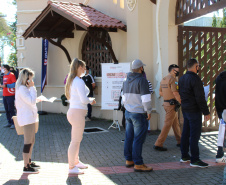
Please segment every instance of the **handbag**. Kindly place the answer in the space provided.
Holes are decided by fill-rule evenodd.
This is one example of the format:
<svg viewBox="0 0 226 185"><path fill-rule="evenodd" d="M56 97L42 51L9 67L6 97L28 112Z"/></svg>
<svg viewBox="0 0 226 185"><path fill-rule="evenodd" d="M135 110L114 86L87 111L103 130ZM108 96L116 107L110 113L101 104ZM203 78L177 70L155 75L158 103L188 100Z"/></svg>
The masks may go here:
<svg viewBox="0 0 226 185"><path fill-rule="evenodd" d="M23 126L21 126L19 125L17 120L17 116L13 116L12 118L16 129L17 134L20 135L24 135L24 131ZM39 132L38 131L39 126L39 122L34 123L35 125L35 133Z"/></svg>

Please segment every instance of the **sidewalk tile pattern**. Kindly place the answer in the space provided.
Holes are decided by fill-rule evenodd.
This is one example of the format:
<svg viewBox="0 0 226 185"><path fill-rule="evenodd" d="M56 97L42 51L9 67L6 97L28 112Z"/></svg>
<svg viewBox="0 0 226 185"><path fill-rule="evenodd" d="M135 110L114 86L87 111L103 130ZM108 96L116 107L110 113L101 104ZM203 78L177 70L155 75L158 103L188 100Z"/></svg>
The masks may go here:
<svg viewBox="0 0 226 185"><path fill-rule="evenodd" d="M125 161L123 154L123 144L120 139L124 139L124 130L120 131L113 129L108 130L108 132L96 134L84 134L80 152L80 160L85 163L89 164L89 168L84 170L85 175L68 175L67 151L70 141L70 133L71 127L64 114L49 114L44 116L40 116L40 127L36 137L36 141L33 154L33 159L36 163L41 165L40 174L22 174L23 164L22 154L23 146L23 136L18 136L14 130L2 126L7 123L5 114L0 114L0 184L31 184L58 185L68 184L108 185L117 184L121 185L164 184L222 184L225 164L215 164L217 134L212 134L202 135L200 141L200 147L201 159L209 163L211 167L204 169L190 167L188 163L180 163L180 151L176 144L176 138L169 136L164 144L168 148L168 152L160 152L156 151L152 148L159 133L154 131L148 134L143 151L143 157L146 164L153 167L155 171L148 173L138 173L133 172L133 168L128 168L124 167ZM95 126L107 129L112 121L95 119L86 123L86 127L91 127Z"/></svg>

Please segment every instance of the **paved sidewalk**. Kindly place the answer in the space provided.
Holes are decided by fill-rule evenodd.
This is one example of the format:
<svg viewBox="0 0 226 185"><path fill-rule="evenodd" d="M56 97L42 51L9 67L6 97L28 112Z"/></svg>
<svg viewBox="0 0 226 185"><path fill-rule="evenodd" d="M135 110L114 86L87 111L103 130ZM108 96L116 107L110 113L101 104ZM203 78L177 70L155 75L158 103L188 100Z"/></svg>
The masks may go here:
<svg viewBox="0 0 226 185"><path fill-rule="evenodd" d="M180 151L176 144L175 137L168 137L165 144L168 149L168 152L157 152L152 148L157 138L159 132L153 132L148 135L144 145L143 154L145 163L154 167L154 171L149 173L134 173L132 169L128 169L124 167L125 161L123 155L123 144L120 140L124 138L125 130L119 131L115 129L111 129L104 133L84 134L80 152L80 159L85 163L89 164L89 169L85 170L85 174L80 176L72 175L68 176L67 151L70 140L70 126L64 114L51 114L40 116L40 127L36 137L36 141L33 153L33 160L41 165L40 173L27 175L22 173L23 165L22 157L23 141L23 136L18 136L15 130L3 127L6 122L6 117L4 113L0 113L0 184L35 184L50 185L76 184L103 185L120 184L127 185L138 184L136 185L148 184L222 184L223 178L224 164L216 164L214 161L216 153L216 147L217 133L202 135L200 142L200 147L201 159L204 159L210 163L211 167L205 169L195 168L191 168L188 163L184 164L179 163L180 155ZM97 119L86 123L86 127L100 127L107 130L112 121Z"/></svg>
<svg viewBox="0 0 226 185"><path fill-rule="evenodd" d="M3 91L1 87L0 90L0 113L5 113L5 111L3 101Z"/></svg>
<svg viewBox="0 0 226 185"><path fill-rule="evenodd" d="M80 152L80 159L85 163L89 164L89 169L85 170L85 174L80 176L74 175L68 175L67 152L70 140L70 126L64 114L51 114L40 116L40 126L39 131L36 135L36 141L33 154L33 160L42 166L39 174L23 174L22 170L23 168L22 152L23 148L23 136L18 136L15 130L7 128L3 128L3 125L7 123L2 98L2 90L0 90L0 184L24 184L58 185L69 184L107 185L116 184L130 185L153 184L222 184L223 178L224 164L219 164L215 163L217 132L209 133L203 133L200 142L200 149L201 157L212 166L206 169L191 168L188 163L179 163L180 155L180 151L176 144L174 137L168 137L165 144L168 149L168 152L158 152L152 149L159 133L158 131L154 131L149 134L144 145L143 154L144 160L147 165L153 167L155 171L148 173L134 173L132 169L124 168L125 161L123 155L123 144L120 140L124 138L125 130L120 131L114 129L107 130L112 121L96 119L86 123L86 127L100 127L108 131L103 133L84 134Z"/></svg>

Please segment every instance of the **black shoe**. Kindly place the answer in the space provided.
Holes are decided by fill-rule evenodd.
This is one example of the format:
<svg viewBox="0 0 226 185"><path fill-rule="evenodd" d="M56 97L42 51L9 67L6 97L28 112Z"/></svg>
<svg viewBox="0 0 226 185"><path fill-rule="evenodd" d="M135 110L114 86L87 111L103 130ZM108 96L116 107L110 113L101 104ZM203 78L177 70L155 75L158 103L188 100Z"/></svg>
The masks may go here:
<svg viewBox="0 0 226 185"><path fill-rule="evenodd" d="M3 126L5 127L11 127L11 124L7 124L5 125Z"/></svg>
<svg viewBox="0 0 226 185"><path fill-rule="evenodd" d="M177 147L180 147L182 145L180 144L176 144Z"/></svg>
<svg viewBox="0 0 226 185"><path fill-rule="evenodd" d="M32 162L30 163L30 167L31 167L35 169L40 169L40 166L35 164L36 163Z"/></svg>
<svg viewBox="0 0 226 185"><path fill-rule="evenodd" d="M23 172L24 173L32 173L36 174L40 172L39 171L33 168L28 164L27 167L24 167Z"/></svg>
<svg viewBox="0 0 226 185"><path fill-rule="evenodd" d="M218 146L218 148L216 158L220 158L224 157L224 154L223 147Z"/></svg>
<svg viewBox="0 0 226 185"><path fill-rule="evenodd" d="M163 147L155 146L154 144L153 148L156 150L161 151L167 151L167 148Z"/></svg>
<svg viewBox="0 0 226 185"><path fill-rule="evenodd" d="M208 164L200 160L197 161L193 163L190 163L191 168L192 167L196 167L205 168L209 166Z"/></svg>
<svg viewBox="0 0 226 185"><path fill-rule="evenodd" d="M15 129L15 127L16 126L12 125L11 124L10 129Z"/></svg>

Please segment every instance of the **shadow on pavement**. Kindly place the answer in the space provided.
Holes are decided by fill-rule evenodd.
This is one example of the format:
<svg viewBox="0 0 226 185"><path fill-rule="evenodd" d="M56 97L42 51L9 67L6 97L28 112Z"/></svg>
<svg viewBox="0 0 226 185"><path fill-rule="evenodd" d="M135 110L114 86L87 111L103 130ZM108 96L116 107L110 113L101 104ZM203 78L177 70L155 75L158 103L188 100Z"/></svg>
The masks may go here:
<svg viewBox="0 0 226 185"><path fill-rule="evenodd" d="M29 179L18 173L9 177L3 178L6 180L1 184L27 184L39 181L39 176L42 182L53 182L52 184L60 182L62 184L89 184L134 184L139 184L140 180L144 182L140 184L150 184L150 182L155 182L155 184L160 184L166 179L170 181L174 184L185 181L191 184L197 184L190 176L197 176L197 181L202 178L209 179L202 183L212 179L218 182L213 184L222 183L223 167L212 167L206 170L200 169L187 168L179 170L172 169L164 170L157 170L151 173L115 173L108 174L106 170L98 171L98 169L107 167L123 168L125 161L123 154L124 143L121 142L125 134L124 130L119 132L117 129L108 129L112 122L107 120L94 119L93 121L86 123L86 127L100 127L108 131L103 133L95 134L84 134L80 149L80 160L94 168L94 173L92 174L92 170L87 171L87 174L79 176L68 176L67 171L67 165L68 161L67 152L70 141L71 126L67 121L65 114L50 114L40 116L40 125L38 133L36 135L36 142L34 147L32 160L42 163L43 167L43 171L38 175L29 176ZM17 164L22 164L23 136L18 136L14 130L2 126L7 123L5 114L0 114L0 153L1 151L1 145L6 153L5 158L0 158L0 160L3 160L2 169L0 164L0 172L4 170L7 175L12 171L15 172L15 169L7 169L6 162L15 160ZM176 145L176 141L174 137L168 137L164 145L168 148L168 152L159 152L154 150L153 146L158 136L158 132L151 132L146 139L143 150L143 154L144 162L148 164L160 163L179 162L180 158L180 149ZM209 134L201 137L200 144L200 149L201 159L214 159L216 154L216 146L217 134ZM19 173L22 172L22 167L18 167Z"/></svg>
<svg viewBox="0 0 226 185"><path fill-rule="evenodd" d="M31 174L22 174L19 180L14 180L12 179L4 183L3 185L14 185L15 183L15 185L19 184L28 185L30 184L30 182L28 178L28 176Z"/></svg>
<svg viewBox="0 0 226 185"><path fill-rule="evenodd" d="M72 184L81 185L82 184L81 181L78 176L69 176L66 181L66 184L68 185Z"/></svg>

